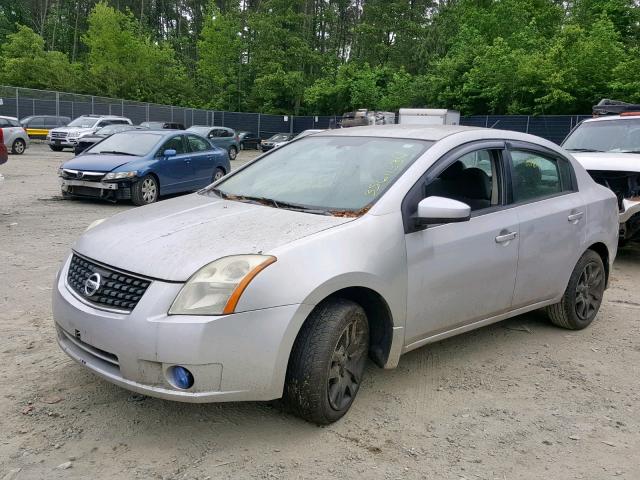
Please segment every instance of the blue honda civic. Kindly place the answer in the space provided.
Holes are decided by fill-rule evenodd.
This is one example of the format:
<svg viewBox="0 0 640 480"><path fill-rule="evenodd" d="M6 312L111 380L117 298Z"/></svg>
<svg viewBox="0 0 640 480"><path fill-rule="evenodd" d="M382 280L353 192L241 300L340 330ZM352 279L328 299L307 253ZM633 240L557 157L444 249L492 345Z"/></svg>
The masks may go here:
<svg viewBox="0 0 640 480"><path fill-rule="evenodd" d="M144 205L156 202L160 196L197 190L219 179L230 171L230 163L227 151L212 145L208 140L192 132L176 131L134 131L117 133L96 144L60 167L59 172L63 197L87 197L100 198L113 201L130 199L135 205Z"/></svg>

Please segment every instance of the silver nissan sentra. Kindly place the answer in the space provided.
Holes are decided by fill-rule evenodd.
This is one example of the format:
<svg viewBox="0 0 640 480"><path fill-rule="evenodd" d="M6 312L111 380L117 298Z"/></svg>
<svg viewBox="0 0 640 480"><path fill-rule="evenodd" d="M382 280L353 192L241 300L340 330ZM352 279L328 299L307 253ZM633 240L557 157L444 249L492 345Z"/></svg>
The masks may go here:
<svg viewBox="0 0 640 480"><path fill-rule="evenodd" d="M570 154L544 139L516 132L464 127L373 126L328 131L294 141L263 156L199 192L119 214L88 229L76 243L57 276L52 302L59 345L68 355L110 382L140 393L177 401L210 402L284 398L294 413L320 425L336 421L351 407L362 381L367 357L382 368L394 368L403 354L420 346L545 306L551 322L563 328L582 329L590 324L598 312L617 248L618 235L617 200L610 190L596 184Z"/></svg>

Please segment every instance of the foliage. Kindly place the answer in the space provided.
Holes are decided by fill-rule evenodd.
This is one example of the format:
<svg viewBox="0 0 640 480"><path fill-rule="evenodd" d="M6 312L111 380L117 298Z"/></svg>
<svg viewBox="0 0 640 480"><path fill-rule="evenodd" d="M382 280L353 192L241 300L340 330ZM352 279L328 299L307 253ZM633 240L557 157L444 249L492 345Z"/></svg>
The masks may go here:
<svg viewBox="0 0 640 480"><path fill-rule="evenodd" d="M359 108L393 110L405 106L455 107L465 114L589 113L591 105L603 97L640 102L640 11L634 0L448 0L179 0L175 2L120 0L24 0L5 0L0 7L0 83L27 87L55 89L217 109L287 114L293 113L338 114Z"/></svg>

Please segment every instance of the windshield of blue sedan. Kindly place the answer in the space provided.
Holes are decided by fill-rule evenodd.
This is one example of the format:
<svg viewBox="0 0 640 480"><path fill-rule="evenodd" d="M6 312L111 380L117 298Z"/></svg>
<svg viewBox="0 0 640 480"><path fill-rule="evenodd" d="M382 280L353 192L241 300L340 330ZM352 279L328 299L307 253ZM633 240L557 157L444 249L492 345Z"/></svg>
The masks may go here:
<svg viewBox="0 0 640 480"><path fill-rule="evenodd" d="M314 210L318 213L334 214L347 211L356 212L366 208L378 199L386 190L433 142L414 140L386 138L342 136L312 136L290 143L263 157L214 187L210 187L204 192L232 200L251 201L279 208Z"/></svg>
<svg viewBox="0 0 640 480"><path fill-rule="evenodd" d="M628 153L640 153L640 119L622 119L618 120L608 120L584 122L569 135L563 144L564 148L570 151L579 152L605 152Z"/></svg>
<svg viewBox="0 0 640 480"><path fill-rule="evenodd" d="M85 151L86 155L99 154L113 154L137 156L145 156L150 153L163 137L161 133L131 132L121 132L111 136Z"/></svg>

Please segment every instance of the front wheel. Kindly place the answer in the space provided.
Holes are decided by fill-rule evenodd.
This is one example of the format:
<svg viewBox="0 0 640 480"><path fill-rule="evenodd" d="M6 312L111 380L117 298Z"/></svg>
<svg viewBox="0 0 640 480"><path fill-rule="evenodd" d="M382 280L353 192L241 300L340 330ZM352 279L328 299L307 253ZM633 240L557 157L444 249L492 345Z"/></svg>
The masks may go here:
<svg viewBox="0 0 640 480"><path fill-rule="evenodd" d="M284 395L286 404L299 416L313 423L324 425L337 421L348 411L354 401L363 379L369 344L369 329L367 317L361 306L354 302L344 299L333 299L318 305L304 324L295 342L288 365Z"/></svg>
<svg viewBox="0 0 640 480"><path fill-rule="evenodd" d="M228 151L229 156L230 160L235 160L238 152L236 147L235 146L231 146Z"/></svg>
<svg viewBox="0 0 640 480"><path fill-rule="evenodd" d="M50 149L55 152L61 152L63 149L63 147L50 145Z"/></svg>
<svg viewBox="0 0 640 480"><path fill-rule="evenodd" d="M18 138L13 142L12 147L12 153L15 154L23 154L26 148L26 142L22 139Z"/></svg>
<svg viewBox="0 0 640 480"><path fill-rule="evenodd" d="M547 313L552 323L563 328L577 330L585 328L591 323L597 314L601 305L606 282L606 275L603 262L600 256L594 250L587 250L579 260L572 273L567 287L561 301L556 304L547 307Z"/></svg>
<svg viewBox="0 0 640 480"><path fill-rule="evenodd" d="M148 174L132 185L132 193L131 197L134 204L139 206L153 203L157 201L159 196L159 186L157 181L153 175Z"/></svg>

